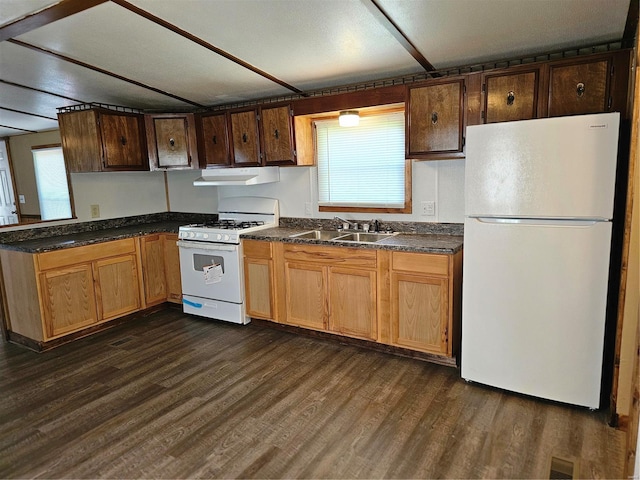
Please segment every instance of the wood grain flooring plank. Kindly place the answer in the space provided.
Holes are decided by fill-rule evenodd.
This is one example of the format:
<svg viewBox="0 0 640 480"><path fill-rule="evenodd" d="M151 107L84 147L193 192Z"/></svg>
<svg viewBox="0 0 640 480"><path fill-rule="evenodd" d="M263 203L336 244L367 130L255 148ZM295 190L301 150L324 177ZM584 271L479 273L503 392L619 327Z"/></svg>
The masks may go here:
<svg viewBox="0 0 640 480"><path fill-rule="evenodd" d="M273 329L266 325L240 326L189 316L174 308L161 310L39 355L10 344L0 344L0 478L488 478L547 478L550 454L578 460L584 478L616 478L621 475L624 458L624 434L606 426L606 413L541 401L462 381L456 369Z"/></svg>

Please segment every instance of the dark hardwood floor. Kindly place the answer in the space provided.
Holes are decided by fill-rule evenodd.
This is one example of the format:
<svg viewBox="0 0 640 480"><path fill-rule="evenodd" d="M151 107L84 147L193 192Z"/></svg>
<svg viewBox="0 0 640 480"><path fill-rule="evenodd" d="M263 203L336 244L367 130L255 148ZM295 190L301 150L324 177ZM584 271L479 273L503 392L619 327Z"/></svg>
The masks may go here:
<svg viewBox="0 0 640 480"><path fill-rule="evenodd" d="M239 326L186 316L176 309L167 309L40 355L11 344L0 344L0 478L517 478L548 478L551 455L577 462L580 478L621 478L624 458L624 434L606 425L606 412L594 412L513 395L462 381L456 369L281 331L258 325Z"/></svg>

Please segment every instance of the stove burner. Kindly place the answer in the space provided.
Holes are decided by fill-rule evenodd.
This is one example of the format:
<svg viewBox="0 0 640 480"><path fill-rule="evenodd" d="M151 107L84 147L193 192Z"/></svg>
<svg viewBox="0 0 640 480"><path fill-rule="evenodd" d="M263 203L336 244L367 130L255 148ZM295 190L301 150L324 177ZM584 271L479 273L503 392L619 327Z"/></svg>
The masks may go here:
<svg viewBox="0 0 640 480"><path fill-rule="evenodd" d="M247 221L225 220L219 220L196 225L195 226L209 228L213 228L233 230L238 230L258 226L264 225L264 221Z"/></svg>

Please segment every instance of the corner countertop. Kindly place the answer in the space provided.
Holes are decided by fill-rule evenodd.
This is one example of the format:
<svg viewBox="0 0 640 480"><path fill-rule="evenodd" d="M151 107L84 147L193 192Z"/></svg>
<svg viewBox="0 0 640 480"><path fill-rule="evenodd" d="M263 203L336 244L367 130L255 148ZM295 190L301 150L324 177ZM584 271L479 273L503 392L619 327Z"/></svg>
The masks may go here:
<svg viewBox="0 0 640 480"><path fill-rule="evenodd" d="M42 253L57 250L94 244L109 241L157 233L177 233L180 225L184 225L184 221L162 221L149 223L90 231L66 234L0 244L0 249L12 250L27 253Z"/></svg>
<svg viewBox="0 0 640 480"><path fill-rule="evenodd" d="M397 233L397 235L385 238L375 243L344 242L325 240L305 239L290 236L311 230L309 229L282 227L277 227L247 233L240 236L245 239L259 240L298 244L311 244L337 246L357 248L427 253L448 254L454 254L463 249L463 235L432 234Z"/></svg>

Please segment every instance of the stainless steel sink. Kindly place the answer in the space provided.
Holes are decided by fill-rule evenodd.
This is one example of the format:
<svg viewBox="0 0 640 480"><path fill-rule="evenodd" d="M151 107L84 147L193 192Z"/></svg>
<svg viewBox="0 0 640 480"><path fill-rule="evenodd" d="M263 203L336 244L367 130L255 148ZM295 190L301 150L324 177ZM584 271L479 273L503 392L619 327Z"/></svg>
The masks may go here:
<svg viewBox="0 0 640 480"><path fill-rule="evenodd" d="M348 233L338 237L334 238L333 241L340 242L346 242L369 243L375 243L389 237L397 235L397 233L381 233L361 232Z"/></svg>
<svg viewBox="0 0 640 480"><path fill-rule="evenodd" d="M344 232L339 231L321 230L314 230L296 234L290 235L291 238L311 239L320 240L331 240L337 237L344 235Z"/></svg>
<svg viewBox="0 0 640 480"><path fill-rule="evenodd" d="M323 230L314 230L296 234L290 235L290 238L310 239L315 240L321 240L339 242L370 243L375 243L385 238L396 235L398 233L383 233L361 232L350 232Z"/></svg>

